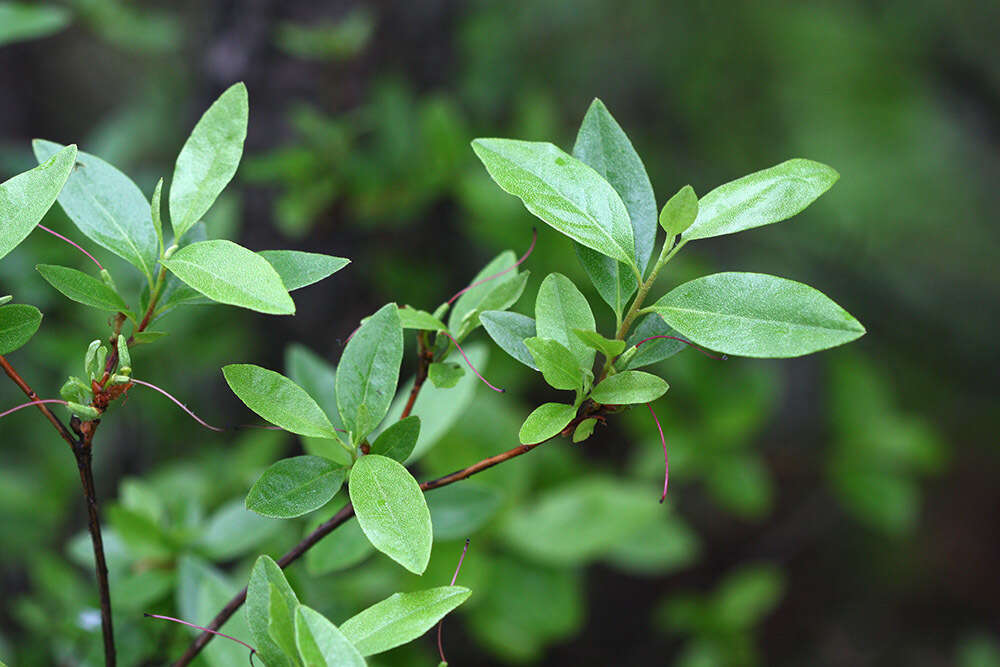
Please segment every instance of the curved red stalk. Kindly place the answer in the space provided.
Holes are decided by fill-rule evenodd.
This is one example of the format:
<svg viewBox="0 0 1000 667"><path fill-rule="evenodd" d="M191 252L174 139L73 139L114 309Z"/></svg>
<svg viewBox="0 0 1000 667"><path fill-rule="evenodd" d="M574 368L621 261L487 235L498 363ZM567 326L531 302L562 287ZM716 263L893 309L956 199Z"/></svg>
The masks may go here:
<svg viewBox="0 0 1000 667"><path fill-rule="evenodd" d="M488 277L475 282L469 285L452 296L447 302L449 305L457 299L463 294L475 287L495 279L512 271L522 264L531 254L535 246L537 239L537 228L533 228L533 234L531 243L526 251L519 260L510 267L500 272Z"/></svg>
<svg viewBox="0 0 1000 667"><path fill-rule="evenodd" d="M137 384L156 390L172 401L197 422L204 427L217 432L223 432L225 429L213 426L204 421L195 414L176 398L163 389L155 385L133 378L130 382Z"/></svg>
<svg viewBox="0 0 1000 667"><path fill-rule="evenodd" d="M665 472L663 492L659 502L662 504L666 498L669 478L669 466L664 433L661 425L652 407L651 403L646 403L647 406L655 422L659 432L663 449L665 468Z"/></svg>
<svg viewBox="0 0 1000 667"><path fill-rule="evenodd" d="M457 566L450 585L454 586L463 562L470 544L470 539L467 537ZM437 639L439 653L442 663L447 663L443 650L442 637L443 617L438 626Z"/></svg>
<svg viewBox="0 0 1000 667"><path fill-rule="evenodd" d="M657 336L651 336L640 341L634 346L637 348L644 343L656 339L672 339L684 343L708 357L717 360L724 361L728 359L728 355L717 356L709 352L688 340L679 337L668 335L659 335Z"/></svg>
<svg viewBox="0 0 1000 667"><path fill-rule="evenodd" d="M174 622L210 633L225 638L229 639L242 645L250 650L250 664L253 665L253 655L257 652L255 648L247 643L241 640L226 634L209 629L192 623L168 616L154 614L144 613L144 617L152 618Z"/></svg>
<svg viewBox="0 0 1000 667"><path fill-rule="evenodd" d="M442 330L441 332L453 342L468 366L479 379L493 390L499 393L505 393L505 389L496 387L486 380L476 369L472 364L461 347L452 335L447 331Z"/></svg>
<svg viewBox="0 0 1000 667"><path fill-rule="evenodd" d="M104 271L104 267L87 251L75 242L64 236L38 223L37 227L53 235L71 245L77 249L85 255L98 266L101 271Z"/></svg>
<svg viewBox="0 0 1000 667"><path fill-rule="evenodd" d="M31 401L17 406L0 413L0 418L2 418L21 409L35 405L48 404L57 404L68 405L66 401L59 399L40 399L42 400Z"/></svg>

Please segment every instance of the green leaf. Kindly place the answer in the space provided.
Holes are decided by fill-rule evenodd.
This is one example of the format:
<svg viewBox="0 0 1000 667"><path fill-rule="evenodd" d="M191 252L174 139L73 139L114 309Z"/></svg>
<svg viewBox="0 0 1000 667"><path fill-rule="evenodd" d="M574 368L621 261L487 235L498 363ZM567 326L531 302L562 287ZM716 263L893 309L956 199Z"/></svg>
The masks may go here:
<svg viewBox="0 0 1000 667"><path fill-rule="evenodd" d="M603 300L610 306L617 316L621 315L631 295L635 293L638 285L634 273L621 263L579 244L575 244L578 259L585 272Z"/></svg>
<svg viewBox="0 0 1000 667"><path fill-rule="evenodd" d="M398 309L398 313L401 323L402 329L411 329L433 331L441 331L449 329L440 319L425 311L416 309L407 306Z"/></svg>
<svg viewBox="0 0 1000 667"><path fill-rule="evenodd" d="M93 155L81 151L77 154L76 164L58 198L61 206L80 231L93 241L132 264L151 282L159 253L159 246L149 203L139 187L126 175L110 164ZM32 144L37 159L42 162L65 148L59 143L36 139Z"/></svg>
<svg viewBox="0 0 1000 667"><path fill-rule="evenodd" d="M579 423L574 431L572 438L572 443L578 443L587 440L592 434L595 428L597 422L597 418L589 418L591 419L586 419Z"/></svg>
<svg viewBox="0 0 1000 667"><path fill-rule="evenodd" d="M5 296L0 296L0 306L4 305L8 303L13 300L13 296L11 295L3 295Z"/></svg>
<svg viewBox="0 0 1000 667"><path fill-rule="evenodd" d="M162 211L162 194L163 178L161 177L158 181L154 189L150 202L150 208L152 224L157 238L158 250L158 258L162 255L165 249L163 236Z"/></svg>
<svg viewBox="0 0 1000 667"><path fill-rule="evenodd" d="M265 554L256 560L250 576L245 604L246 616L254 646L268 667L298 667L294 627L296 610L300 602L276 562Z"/></svg>
<svg viewBox="0 0 1000 667"><path fill-rule="evenodd" d="M645 340L657 336L678 336L679 332L667 325L659 315L652 313L643 317L628 336L626 355L630 355L627 360L623 357L615 367L633 369L652 364L673 356L685 348L686 344L678 340L663 338L652 340ZM631 348L642 342L632 353Z"/></svg>
<svg viewBox="0 0 1000 667"><path fill-rule="evenodd" d="M503 495L492 487L470 481L441 488L426 497L432 519L434 538L438 540L454 540L466 538L485 525L488 520L500 509Z"/></svg>
<svg viewBox="0 0 1000 667"><path fill-rule="evenodd" d="M200 536L194 544L197 550L213 560L227 562L256 550L271 539L277 534L282 534L282 522L255 513L246 508L244 496L227 502L207 519L200 529Z"/></svg>
<svg viewBox="0 0 1000 667"><path fill-rule="evenodd" d="M134 332L132 335L134 344L144 344L153 342L167 335L167 332L148 330L140 332Z"/></svg>
<svg viewBox="0 0 1000 667"><path fill-rule="evenodd" d="M727 627L743 629L751 627L776 606L784 592L784 581L780 570L770 565L745 567L733 574L729 575L715 593L719 621Z"/></svg>
<svg viewBox="0 0 1000 667"><path fill-rule="evenodd" d="M430 557L432 542L432 525L428 508L418 483L401 464L387 457L378 455L366 455L359 458L350 472L349 493L359 523L374 547L416 574L423 574Z"/></svg>
<svg viewBox="0 0 1000 667"><path fill-rule="evenodd" d="M306 567L310 574L317 576L349 568L360 563L373 553L374 549L357 521L350 521L315 544L305 555ZM328 520L328 516L318 516L315 522L308 525L306 534L310 533L322 523Z"/></svg>
<svg viewBox="0 0 1000 667"><path fill-rule="evenodd" d="M395 422L381 433L371 445L370 453L384 456L402 463L409 457L416 445L419 436L421 423L419 416L411 415Z"/></svg>
<svg viewBox="0 0 1000 667"><path fill-rule="evenodd" d="M280 460L270 466L254 483L246 497L246 508L263 516L278 518L294 518L318 509L330 501L343 484L345 477L345 468L323 457L304 455Z"/></svg>
<svg viewBox="0 0 1000 667"><path fill-rule="evenodd" d="M317 253L289 250L265 250L258 253L272 265L280 277L286 289L290 292L316 283L328 277L345 267L350 263L349 259Z"/></svg>
<svg viewBox="0 0 1000 667"><path fill-rule="evenodd" d="M526 419L519 432L519 439L522 444L534 444L542 442L558 435L572 420L576 414L576 408L571 405L552 403L545 403L534 410Z"/></svg>
<svg viewBox="0 0 1000 667"><path fill-rule="evenodd" d="M351 642L327 619L321 614L308 607L301 605L297 609L295 617L295 633L299 656L306 667L365 667L365 660Z"/></svg>
<svg viewBox="0 0 1000 667"><path fill-rule="evenodd" d="M557 341L551 339L535 337L527 339L524 342L542 373L545 380L549 385L556 389L577 391L582 389L583 381L583 374L578 361L568 349Z"/></svg>
<svg viewBox="0 0 1000 667"><path fill-rule="evenodd" d="M75 269L54 265L39 264L36 268L45 280L62 294L73 301L99 309L115 312L128 312L128 306L117 293L99 280Z"/></svg>
<svg viewBox="0 0 1000 667"><path fill-rule="evenodd" d="M1 2L0 7L0 46L15 42L41 38L59 31L69 24L71 17L70 13L63 7L15 2Z"/></svg>
<svg viewBox="0 0 1000 667"><path fill-rule="evenodd" d="M302 345L293 344L286 348L285 366L288 377L314 398L335 429L343 427L336 404L335 384L336 370L334 366ZM352 462L351 457L339 440L328 437L302 436L304 447L307 453L325 457L348 467Z"/></svg>
<svg viewBox="0 0 1000 667"><path fill-rule="evenodd" d="M696 195L691 185L686 185L667 201L659 216L659 223L666 233L668 246L672 244L674 239L678 234L682 234L689 229L696 219L699 211L699 203Z"/></svg>
<svg viewBox="0 0 1000 667"><path fill-rule="evenodd" d="M358 443L374 430L386 415L397 387L403 351L403 340L401 324L395 304L387 304L360 326L346 346L342 355L336 378L336 395L339 412L353 443Z"/></svg>
<svg viewBox="0 0 1000 667"><path fill-rule="evenodd" d="M337 438L334 428L322 410L308 393L289 379L276 372L250 364L233 364L223 367L223 374L232 391L252 410L266 420L288 431L302 435L326 438Z"/></svg>
<svg viewBox="0 0 1000 667"><path fill-rule="evenodd" d="M632 573L647 576L672 572L695 563L701 550L697 534L681 520L674 515L661 515L661 519L650 525L646 525L628 537L619 541L606 556L609 561L619 569Z"/></svg>
<svg viewBox="0 0 1000 667"><path fill-rule="evenodd" d="M465 315L456 335L457 340L462 340L480 324L480 313L484 311L504 311L515 303L523 293L530 275L530 270L516 274L513 278L502 282L485 296L475 309Z"/></svg>
<svg viewBox="0 0 1000 667"><path fill-rule="evenodd" d="M473 311L477 310L482 300L502 283L513 279L518 275L515 270L487 282L483 281L513 267L516 261L516 254L510 250L505 250L492 260L484 267L470 280L468 288L454 303L449 313L448 328L453 332L457 334L463 322Z"/></svg>
<svg viewBox="0 0 1000 667"><path fill-rule="evenodd" d="M477 139L472 142L473 148L491 176L505 191L522 199L528 210L554 228L585 246L634 267L635 244L628 210L619 195L609 183L590 167L550 143L521 141L505 139Z"/></svg>
<svg viewBox="0 0 1000 667"><path fill-rule="evenodd" d="M767 169L756 172L718 187L700 198L697 218L683 236L687 239L707 238L736 232L785 220L799 213L826 191L839 179L839 173L824 164L804 159L793 159Z"/></svg>
<svg viewBox="0 0 1000 667"><path fill-rule="evenodd" d="M577 359L581 368L590 369L594 364L595 351L589 347L573 332L574 328L589 331L595 331L595 319L586 298L566 276L552 272L542 283L537 294L535 308L537 336L556 340L570 350Z"/></svg>
<svg viewBox="0 0 1000 667"><path fill-rule="evenodd" d="M609 339L593 331L589 331L580 329L573 329L573 333L587 346L592 348L600 352L608 359L613 359L623 352L625 348L625 342L620 340L615 340Z"/></svg>
<svg viewBox="0 0 1000 667"><path fill-rule="evenodd" d="M73 168L77 153L76 145L70 145L35 168L17 175L0 184L0 259L7 254L24 240L41 220L57 198Z"/></svg>
<svg viewBox="0 0 1000 667"><path fill-rule="evenodd" d="M443 389L451 388L457 385L465 373L464 369L460 364L453 362L434 362L429 365L428 372L428 377L435 387Z"/></svg>
<svg viewBox="0 0 1000 667"><path fill-rule="evenodd" d="M363 611L341 624L340 630L364 656L378 654L411 641L419 637L441 620L446 615L465 601L471 593L469 589L459 586L443 586L430 589L406 593L396 593Z"/></svg>
<svg viewBox="0 0 1000 667"><path fill-rule="evenodd" d="M536 327L534 319L518 313L503 311L485 311L479 315L484 328L497 345L515 359L535 370L539 370L530 352L524 342L528 338L536 337Z"/></svg>
<svg viewBox="0 0 1000 667"><path fill-rule="evenodd" d="M19 348L29 341L40 326L42 315L40 311L33 306L22 304L12 304L0 306L0 354L7 354Z"/></svg>
<svg viewBox="0 0 1000 667"><path fill-rule="evenodd" d="M225 239L194 243L181 248L168 259L163 261L163 265L186 284L214 301L271 314L294 314L295 306L279 275L267 260L253 252Z"/></svg>
<svg viewBox="0 0 1000 667"><path fill-rule="evenodd" d="M199 120L177 157L169 194L169 209L176 242L203 217L235 174L241 158L248 125L248 94L245 84L240 82L225 90Z"/></svg>
<svg viewBox="0 0 1000 667"><path fill-rule="evenodd" d="M654 400L665 394L669 387L668 383L658 376L641 371L629 370L609 376L595 386L589 397L596 402L603 404L622 405L646 403Z"/></svg>
<svg viewBox="0 0 1000 667"><path fill-rule="evenodd" d="M750 357L771 358L796 357L837 346L852 341L865 333L864 327L846 311L820 292L804 284L764 274L734 272L713 274L682 284L663 297L651 307L666 323L697 344L728 354Z"/></svg>

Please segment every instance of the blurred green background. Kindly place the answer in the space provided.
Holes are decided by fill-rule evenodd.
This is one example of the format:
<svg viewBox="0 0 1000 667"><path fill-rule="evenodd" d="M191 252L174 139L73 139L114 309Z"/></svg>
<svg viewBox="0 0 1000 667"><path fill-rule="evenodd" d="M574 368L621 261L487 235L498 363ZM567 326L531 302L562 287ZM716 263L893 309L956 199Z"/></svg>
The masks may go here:
<svg viewBox="0 0 1000 667"><path fill-rule="evenodd" d="M359 545L357 530L343 529L289 572L302 600L339 621L395 590L446 584L467 535L473 542L459 581L475 594L444 626L447 657L456 665L1000 665L1000 469L997 389L1000 220L1000 4L990 0L851 2L740 1L724 3L573 0L318 2L287 0L152 2L70 0L60 4L0 4L0 179L32 167L31 137L74 143L127 171L149 196L203 109L232 81L247 81L252 112L245 159L226 197L210 211L209 232L257 249L289 247L350 257L349 269L297 294L295 318L266 317L222 306L197 306L165 317L167 337L132 354L136 375L170 389L213 424L253 421L222 380L220 365L248 361L281 370L292 342L333 363L358 320L389 300L433 310L501 249L526 249L535 220L489 180L468 146L476 135L551 140L568 150L591 98L600 96L629 134L649 171L660 204L687 182L698 192L794 156L834 165L843 177L831 192L791 222L691 245L662 278L658 291L715 270L762 271L814 284L858 317L869 331L859 343L802 360L715 362L688 350L659 365L673 389L657 405L671 455L671 492L665 508L657 504L663 460L649 413L635 409L579 447L560 442L429 497L438 534L430 569L420 580ZM141 618L145 610L205 623L242 583L256 553L281 554L331 509L299 521L267 521L241 509L247 487L275 459L302 451L297 439L267 431L204 432L156 394L136 390L98 433L95 471L105 514L122 665L165 665L192 637L186 629ZM37 415L24 411L0 423L0 658L14 665L103 665L83 506L72 455ZM42 395L53 396L67 374L78 373L88 341L107 334L106 320L58 296L32 268L39 262L84 266L86 261L64 244L37 232L0 264L0 292L41 307L46 317L39 335L11 359ZM551 393L490 343L486 375L509 390L501 396L477 388L417 470L423 480L513 446L520 420ZM567 239L542 227L526 296L512 310L529 313L540 278L556 270L591 290ZM435 665L431 637L372 660L376 665ZM216 640L201 665L243 665L247 652ZM44 222L79 241L84 240L56 205ZM84 244L127 283L131 269L93 244ZM0 383L0 407L23 400L11 383ZM592 290L600 325L612 321Z"/></svg>

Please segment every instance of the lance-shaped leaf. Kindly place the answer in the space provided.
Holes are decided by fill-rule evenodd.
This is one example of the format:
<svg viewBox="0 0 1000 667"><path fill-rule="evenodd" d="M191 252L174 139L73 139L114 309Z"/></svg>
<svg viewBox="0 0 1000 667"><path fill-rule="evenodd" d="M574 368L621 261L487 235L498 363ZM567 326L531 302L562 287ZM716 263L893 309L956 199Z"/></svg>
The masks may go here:
<svg viewBox="0 0 1000 667"><path fill-rule="evenodd" d="M663 395L669 388L668 383L658 376L641 371L628 370L608 377L595 386L590 396L595 402L604 404L621 405L647 403L656 399Z"/></svg>
<svg viewBox="0 0 1000 667"><path fill-rule="evenodd" d="M519 432L519 439L522 444L536 444L549 439L559 434L572 420L576 414L576 408L571 405L552 403L545 403L534 410L526 419Z"/></svg>
<svg viewBox="0 0 1000 667"><path fill-rule="evenodd" d="M24 240L41 220L55 201L67 180L75 162L77 151L75 144L63 149L35 168L17 175L0 184L0 259L7 254Z"/></svg>
<svg viewBox="0 0 1000 667"><path fill-rule="evenodd" d="M546 277L538 291L535 308L537 336L544 338L549 338L557 341L569 349L577 359L581 368L592 368L595 356L595 350L587 346L572 330L578 329L589 331L595 331L595 319L586 298L566 276L554 272Z"/></svg>
<svg viewBox="0 0 1000 667"><path fill-rule="evenodd" d="M432 526L429 510L418 483L399 462L384 456L370 454L359 458L351 470L349 485L350 497L359 523L372 545L415 574L422 574L429 561L432 543Z"/></svg>
<svg viewBox="0 0 1000 667"><path fill-rule="evenodd" d="M280 568L274 560L265 555L258 558L252 570L247 590L246 603L246 616L253 642L260 656L269 667L298 667L295 633L295 613L300 603Z"/></svg>
<svg viewBox="0 0 1000 667"><path fill-rule="evenodd" d="M728 234L785 220L799 213L826 191L838 180L839 174L827 165L804 159L792 159L767 169L756 172L718 187L700 198L697 218L684 234L685 239L698 239Z"/></svg>
<svg viewBox="0 0 1000 667"><path fill-rule="evenodd" d="M159 245L149 203L139 187L127 176L112 165L93 155L81 151L77 154L76 163L58 199L61 206L80 231L93 241L132 264L151 281L159 252ZM41 163L65 148L61 145L50 141L34 140L33 147L36 157Z"/></svg>
<svg viewBox="0 0 1000 667"><path fill-rule="evenodd" d="M39 264L36 268L45 280L57 290L68 298L79 303L103 310L115 312L128 312L128 306L117 293L98 279L75 269L54 265Z"/></svg>
<svg viewBox="0 0 1000 667"><path fill-rule="evenodd" d="M866 330L856 319L822 293L802 283L765 274L732 272L713 274L682 284L656 302L651 309L662 317L666 323L697 344L728 354L751 357L780 358L801 356L849 342L863 335Z"/></svg>
<svg viewBox="0 0 1000 667"><path fill-rule="evenodd" d="M213 240L194 243L179 249L168 259L163 261L163 265L186 284L216 302L233 305L268 314L294 314L295 306L279 275L267 260L251 251L227 240Z"/></svg>
<svg viewBox="0 0 1000 667"><path fill-rule="evenodd" d="M568 349L557 341L550 339L535 337L524 340L524 342L542 373L545 380L549 385L556 389L576 391L582 389L583 379L583 373L578 361Z"/></svg>
<svg viewBox="0 0 1000 667"><path fill-rule="evenodd" d="M176 242L203 217L235 174L241 158L248 125L248 93L245 85L241 82L230 87L211 105L198 122L178 155L169 194L169 209Z"/></svg>
<svg viewBox="0 0 1000 667"><path fill-rule="evenodd" d="M22 304L8 304L0 307L0 354L7 354L23 346L34 334L39 328L42 318L41 312L33 306Z"/></svg>
<svg viewBox="0 0 1000 667"><path fill-rule="evenodd" d="M444 616L464 602L472 592L468 589L460 586L443 586L435 588L407 593L397 593L379 602L342 623L339 629L364 656L377 654L409 642L419 637L441 620Z"/></svg>
<svg viewBox="0 0 1000 667"><path fill-rule="evenodd" d="M409 457L416 445L419 436L421 423L419 416L411 415L404 419L398 420L382 432L375 441L371 444L370 453L384 456L402 463Z"/></svg>
<svg viewBox="0 0 1000 667"><path fill-rule="evenodd" d="M345 267L350 263L348 259L317 253L289 250L266 250L258 253L272 265L280 276L285 287L290 292L316 283L328 277Z"/></svg>
<svg viewBox="0 0 1000 667"><path fill-rule="evenodd" d="M554 228L585 246L631 266L636 266L634 237L628 211L620 196L609 183L590 167L550 143L499 139L475 139L472 146L492 177L502 189L520 198L531 212Z"/></svg>
<svg viewBox="0 0 1000 667"><path fill-rule="evenodd" d="M317 456L305 455L280 460L270 466L257 480L249 491L245 502L246 508L263 516L275 518L294 518L318 509L330 501L343 484L346 473L345 468L328 459Z"/></svg>
<svg viewBox="0 0 1000 667"><path fill-rule="evenodd" d="M486 311L480 314L481 323L495 343L515 359L535 370L539 370L530 352L524 342L528 338L536 337L536 328L534 319L518 313L503 311Z"/></svg>
<svg viewBox="0 0 1000 667"><path fill-rule="evenodd" d="M295 631L298 654L305 667L365 667L365 660L352 643L323 615L301 604L297 609L295 617Z"/></svg>
<svg viewBox="0 0 1000 667"><path fill-rule="evenodd" d="M354 443L358 443L374 430L385 416L396 390L403 353L402 328L395 304L387 304L360 326L346 346L339 365L336 378L336 399L341 418Z"/></svg>
<svg viewBox="0 0 1000 667"><path fill-rule="evenodd" d="M234 364L223 367L223 374L231 389L249 408L269 422L296 434L325 438L337 438L336 433L327 416L307 392L290 380L279 373L251 364Z"/></svg>

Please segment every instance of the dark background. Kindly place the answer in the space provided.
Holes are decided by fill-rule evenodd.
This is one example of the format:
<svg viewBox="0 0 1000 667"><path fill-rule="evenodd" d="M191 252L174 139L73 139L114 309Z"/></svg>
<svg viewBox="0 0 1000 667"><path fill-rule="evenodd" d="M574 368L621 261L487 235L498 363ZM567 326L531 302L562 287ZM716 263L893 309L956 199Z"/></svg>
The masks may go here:
<svg viewBox="0 0 1000 667"><path fill-rule="evenodd" d="M0 46L0 178L32 167L31 137L74 143L124 169L149 195L202 111L233 81L247 81L251 113L245 157L233 185L208 216L211 236L227 236L253 249L289 247L350 257L350 268L297 294L295 318L266 317L221 306L197 306L164 318L169 337L136 353L136 374L168 388L214 424L249 419L217 369L238 360L281 369L287 343L300 342L332 362L357 321L388 300L433 310L503 248L526 249L534 220L490 181L467 145L477 135L549 140L568 150L591 99L600 96L628 133L649 170L659 205L687 182L701 195L723 182L796 156L835 166L842 180L794 221L691 245L660 281L654 296L687 278L718 270L762 271L814 284L863 321L869 334L848 347L797 360L715 362L688 351L658 366L673 388L658 404L672 458L669 539L639 568L614 555L559 564L534 560L504 538L504 522L543 494L581 477L610 475L644 484L654 504L662 460L649 414L635 410L580 447L558 444L512 463L483 482L505 492L499 511L476 533L463 576L475 596L444 628L451 664L914 665L1000 665L997 393L1000 208L1000 5L994 2L739 2L723 3L558 1L357 3L286 1L142 3L79 0L65 4L68 25L52 34ZM96 475L104 506L145 507L144 493L182 495L192 503L158 518L176 537L144 556L140 537L121 546L121 576L157 572L137 601L122 601L117 631L126 662L160 664L190 637L183 630L144 623L138 611L173 609L182 556L192 550L242 583L255 553L279 554L295 541L303 525L270 527L245 555L213 558L175 535L208 531L202 520L241 495L264 467L301 446L274 433L216 435L199 429L153 394L138 394L100 429ZM72 457L39 419L26 411L0 423L0 656L11 665L97 665L94 590L79 536L84 519ZM31 269L38 262L85 266L72 250L36 232L0 265L0 290L45 311L43 330L13 358L41 393L54 396L66 375L78 372L88 341L106 334L104 316L66 302ZM508 448L526 413L552 393L494 346L486 375L509 389L500 399L482 390L420 468L420 479ZM378 559L318 578L297 565L293 582L303 597L338 621L397 588L446 584L462 540L440 542L422 583ZM529 290L513 310L530 314L538 281L555 270L591 290L567 240L545 227L531 259ZM437 664L429 637L372 664ZM124 263L88 244L122 284L132 280ZM83 242L57 205L45 222ZM0 386L0 407L21 398L10 384ZM611 321L595 294L599 325Z"/></svg>

